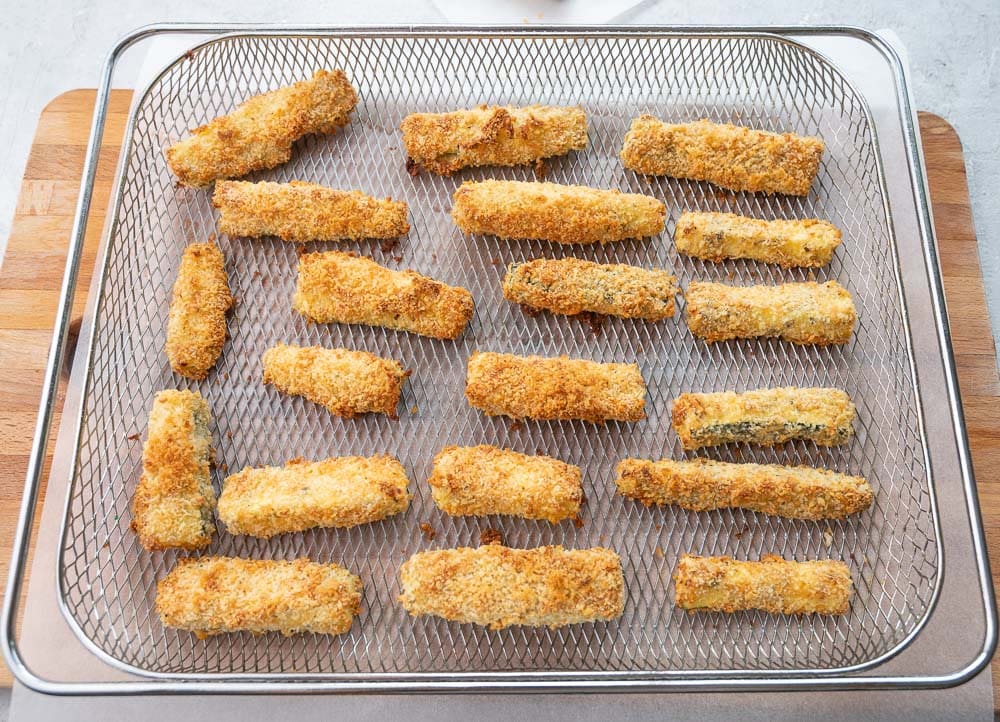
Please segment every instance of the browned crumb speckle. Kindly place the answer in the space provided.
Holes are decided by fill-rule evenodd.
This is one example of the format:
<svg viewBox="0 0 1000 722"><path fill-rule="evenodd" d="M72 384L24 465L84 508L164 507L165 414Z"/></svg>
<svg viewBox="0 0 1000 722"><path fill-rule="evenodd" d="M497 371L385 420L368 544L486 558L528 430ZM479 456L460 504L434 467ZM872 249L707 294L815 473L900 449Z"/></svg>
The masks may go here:
<svg viewBox="0 0 1000 722"><path fill-rule="evenodd" d="M664 230L666 209L663 203L652 197L609 190L551 183L488 180L480 182L466 182L454 193L453 220L463 232L489 234L504 238L546 240L566 244L582 244L601 243L657 235Z"/></svg>
<svg viewBox="0 0 1000 722"><path fill-rule="evenodd" d="M828 560L800 562L787 561L776 555L766 555L759 561L740 561L727 557L703 557L686 554L681 557L673 576L676 592L676 605L691 611L717 611L729 613L743 610L758 609L774 614L846 614L849 610L853 587L850 571L844 562Z"/></svg>
<svg viewBox="0 0 1000 722"><path fill-rule="evenodd" d="M151 550L174 548L193 550L208 546L216 529L213 518L216 501L210 478L210 466L212 457L210 424L211 416L208 404L197 392L166 390L157 394L149 418L148 438L143 449L143 472L134 492L132 528L145 548Z"/></svg>
<svg viewBox="0 0 1000 722"><path fill-rule="evenodd" d="M532 549L513 549L495 543L474 548L442 549L415 554L402 565L400 572L402 591L399 600L411 615L436 615L452 621L478 624L500 629L513 625L558 627L570 624L615 619L621 615L624 607L624 582L620 558L613 551L603 548L566 550L557 545Z"/></svg>
<svg viewBox="0 0 1000 722"><path fill-rule="evenodd" d="M677 125L668 124L646 115L633 120L624 142L620 157L626 168L647 175L662 175L710 182L729 190L797 195L807 195L818 172L825 145L820 138L799 136L790 133L778 134L731 125L713 123L707 120Z"/></svg>
<svg viewBox="0 0 1000 722"><path fill-rule="evenodd" d="M185 249L173 290L169 313L166 346L166 352L172 368L176 373L195 380L204 379L221 354L226 338L226 314L236 300L231 296L222 252L213 242L188 245Z"/></svg>
<svg viewBox="0 0 1000 722"><path fill-rule="evenodd" d="M428 523L424 522L419 525L419 527L423 534L426 539L430 541L436 537L436 532L432 526Z"/></svg>
<svg viewBox="0 0 1000 722"><path fill-rule="evenodd" d="M361 579L337 564L317 564L305 559L290 561L270 561L217 557L183 558L157 586L156 609L164 625L194 632L200 638L215 634L245 630L256 633L276 631L286 635L309 632L320 634L341 634L349 631L355 616L361 611Z"/></svg>
<svg viewBox="0 0 1000 722"><path fill-rule="evenodd" d="M441 339L455 339L462 333L474 312L473 298L466 288L450 286L410 270L394 271L381 266L370 259L351 253L329 251L302 255L299 260L299 273L293 303L294 308L306 318L321 323L341 323L380 326Z"/></svg>
<svg viewBox="0 0 1000 722"><path fill-rule="evenodd" d="M357 102L357 95L343 72L320 70L310 79L251 98L230 114L215 119L206 125L195 129L190 136L166 150L168 165L182 183L189 186L204 187L219 179L240 177L254 170L272 168L289 160L293 142L305 135L315 133L331 134L346 124Z"/></svg>
<svg viewBox="0 0 1000 722"><path fill-rule="evenodd" d="M274 236L292 242L328 241L370 238L382 239L400 237L409 231L407 203L389 199L379 200L355 190L350 191L334 189L311 183L292 181L288 183L229 181L220 181L216 185L212 203L220 211L219 230L231 236Z"/></svg>
<svg viewBox="0 0 1000 722"><path fill-rule="evenodd" d="M607 420L638 421L645 418L645 382L636 364L601 363L565 358L521 357L508 354L474 352L469 360L466 387L466 397L470 404L489 415L505 415L515 419L579 419L601 424Z"/></svg>
<svg viewBox="0 0 1000 722"><path fill-rule="evenodd" d="M547 456L530 456L492 446L481 445L472 447L446 447L434 457L432 474L428 480L435 504L446 513L453 515L476 515L508 514L531 519L543 519L553 523L575 517L579 511L582 493L580 468Z"/></svg>
<svg viewBox="0 0 1000 722"><path fill-rule="evenodd" d="M408 171L411 163L435 173L447 175L461 168L486 165L505 166L535 164L537 169L545 157L561 155L587 146L587 122L585 112L578 107L533 106L520 108L483 105L473 109L441 113L416 113L406 116L401 125L408 156Z"/></svg>

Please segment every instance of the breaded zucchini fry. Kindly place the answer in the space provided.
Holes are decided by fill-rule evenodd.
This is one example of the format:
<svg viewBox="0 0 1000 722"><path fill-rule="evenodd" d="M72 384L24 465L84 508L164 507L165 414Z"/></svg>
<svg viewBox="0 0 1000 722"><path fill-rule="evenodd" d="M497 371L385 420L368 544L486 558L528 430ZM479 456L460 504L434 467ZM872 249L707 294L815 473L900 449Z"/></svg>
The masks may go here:
<svg viewBox="0 0 1000 722"><path fill-rule="evenodd" d="M586 113L579 107L537 106L523 107L482 106L472 109L441 113L414 113L405 117L401 125L408 156L418 165L434 173L447 175L462 168L487 165L506 166L530 164L548 157L557 156L586 147L588 139Z"/></svg>
<svg viewBox="0 0 1000 722"><path fill-rule="evenodd" d="M622 264L601 264L569 257L561 259L536 259L521 263L511 264L503 281L503 293L507 300L534 309L546 310L556 314L573 315L586 312L654 321L672 317L675 311L674 298L679 291L676 277L662 270L649 270Z"/></svg>
<svg viewBox="0 0 1000 722"><path fill-rule="evenodd" d="M846 443L852 438L855 407L845 392L834 388L805 388L788 387L756 390L741 393L726 392L714 393L683 393L673 403L672 422L685 450L736 442L772 445L795 439L811 440L823 447Z"/></svg>
<svg viewBox="0 0 1000 722"><path fill-rule="evenodd" d="M603 363L564 357L546 358L536 356L522 357L510 354L474 352L469 359L466 386L466 396L469 404L489 415L504 415L517 419L580 419L600 424L608 420L637 421L645 418L644 409L646 386L637 364Z"/></svg>
<svg viewBox="0 0 1000 722"><path fill-rule="evenodd" d="M263 383L273 385L280 391L290 395L301 396L328 409L333 414L349 418L365 413L382 413L395 418L402 385L409 373L396 360L384 359L364 351L279 345L267 350L263 356Z"/></svg>
<svg viewBox="0 0 1000 722"><path fill-rule="evenodd" d="M487 180L479 182L464 182L455 193L452 219L463 232L489 234L503 238L546 240L563 244L584 244L601 243L657 235L664 230L666 209L663 203L649 196L622 193L618 191L552 183Z"/></svg>
<svg viewBox="0 0 1000 722"><path fill-rule="evenodd" d="M788 133L779 134L726 124L718 124L705 120L684 124L667 124L647 114L632 121L621 152L621 158L626 168L647 175L662 175L710 182L728 190L785 194L801 196L807 195L818 172L825 145L819 138Z"/></svg>
<svg viewBox="0 0 1000 722"><path fill-rule="evenodd" d="M729 213L699 212L685 212L680 217L675 228L675 243L679 252L702 259L719 262L725 259L744 258L762 262L779 264L783 267L820 267L830 263L835 249L842 243L842 233L830 222L815 219L795 220L762 220Z"/></svg>
<svg viewBox="0 0 1000 722"><path fill-rule="evenodd" d="M460 335L473 315L474 305L472 296L465 288L449 286L410 270L394 271L379 265L369 258L352 253L331 251L301 255L299 261L299 275L293 302L294 308L305 317L320 323L364 324L405 331L440 339L454 339Z"/></svg>
<svg viewBox="0 0 1000 722"><path fill-rule="evenodd" d="M180 559L177 564L157 585L156 608L164 626L190 631L200 638L227 632L248 631L255 633L279 632L287 636L298 633L341 634L350 630L355 615L361 610L362 579L336 564L318 564L303 558L292 561L255 560L214 556Z"/></svg>
<svg viewBox="0 0 1000 722"><path fill-rule="evenodd" d="M389 199L379 200L357 191L345 191L299 181L289 183L229 181L220 181L216 186L212 201L214 206L220 210L219 230L227 235L252 237L275 236L286 241L297 242L351 240L370 238L389 239L404 235L409 231L407 203Z"/></svg>
<svg viewBox="0 0 1000 722"><path fill-rule="evenodd" d="M729 463L704 459L689 461L660 460L654 461L627 458L618 463L616 484L623 495L640 501L647 506L673 504L692 511L704 511L725 508L742 508L782 517L815 520L841 518L864 510L871 506L874 496L871 486L865 479L818 468L742 463Z"/></svg>
<svg viewBox="0 0 1000 722"><path fill-rule="evenodd" d="M738 561L728 557L704 557L686 554L681 557L673 575L677 606L690 611L713 611L729 613L746 610L757 609L773 614L812 614L840 615L848 613L853 590L853 583L849 568L843 562L830 560L798 562L785 560L776 555L766 555L759 561Z"/></svg>
<svg viewBox="0 0 1000 722"><path fill-rule="evenodd" d="M204 379L221 354L226 338L226 314L233 304L221 250L213 242L191 244L185 248L173 290L167 330L166 352L172 368L176 373L195 380Z"/></svg>
<svg viewBox="0 0 1000 722"><path fill-rule="evenodd" d="M707 282L691 282L685 294L687 323L693 334L710 343L738 338L773 337L801 345L821 345L844 344L850 341L857 318L855 307L850 293L835 280L820 284L813 282L791 283L774 286L757 286L739 287Z"/></svg>
<svg viewBox="0 0 1000 722"><path fill-rule="evenodd" d="M191 136L166 149L166 159L172 171L184 185L202 187L220 179L241 177L251 171L272 168L290 160L292 143L307 134L332 134L348 122L350 113L357 104L357 94L342 71L318 70L312 78L250 98L228 115L216 118L207 125L194 129Z"/></svg>
<svg viewBox="0 0 1000 722"><path fill-rule="evenodd" d="M492 446L481 445L473 447L446 447L434 457L432 474L428 480L435 503L444 512L451 515L475 515L506 514L532 519L542 519L555 523L578 516L583 496L581 468L547 456L530 456Z"/></svg>
<svg viewBox="0 0 1000 722"><path fill-rule="evenodd" d="M193 550L208 546L216 529L213 519L216 500L210 477L212 457L210 423L211 415L208 403L196 391L166 390L156 394L149 417L148 437L143 449L143 472L134 492L132 530L138 535L140 543L148 550L175 548Z"/></svg>
<svg viewBox="0 0 1000 722"><path fill-rule="evenodd" d="M402 593L398 599L412 616L433 615L452 621L483 625L495 630L515 625L559 627L571 624L615 619L623 613L625 588L620 558L611 550L598 547L580 550L565 550L560 545L518 550L493 544L475 548L441 549L414 554L401 566Z"/></svg>
<svg viewBox="0 0 1000 722"><path fill-rule="evenodd" d="M372 457L335 457L316 462L294 459L283 467L246 468L226 479L218 503L218 515L230 533L266 538L282 533L297 532L316 527L349 527L381 520L406 510L409 504L408 481L404 468L395 458L383 455Z"/></svg>

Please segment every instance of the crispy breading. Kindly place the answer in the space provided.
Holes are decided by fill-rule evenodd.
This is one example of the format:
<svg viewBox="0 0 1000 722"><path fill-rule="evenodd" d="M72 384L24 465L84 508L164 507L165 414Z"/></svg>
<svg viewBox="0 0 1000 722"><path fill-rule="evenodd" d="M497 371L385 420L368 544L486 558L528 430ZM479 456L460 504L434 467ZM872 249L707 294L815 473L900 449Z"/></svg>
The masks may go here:
<svg viewBox="0 0 1000 722"><path fill-rule="evenodd" d="M563 244L583 244L602 243L657 235L664 230L666 206L657 199L643 195L553 183L487 180L479 182L464 182L455 193L452 217L457 226L466 233L490 234L501 238L547 240Z"/></svg>
<svg viewBox="0 0 1000 722"><path fill-rule="evenodd" d="M785 194L801 196L807 195L818 173L825 145L819 138L788 133L779 134L732 125L715 123L705 120L684 124L667 124L647 114L633 120L624 140L620 158L626 168L647 175L662 175L710 182L728 190Z"/></svg>
<svg viewBox="0 0 1000 722"><path fill-rule="evenodd" d="M216 529L213 519L216 500L210 477L212 457L210 424L211 414L207 401L197 392L182 390L164 390L156 395L149 417L147 440L143 448L143 470L134 492L132 530L138 535L140 543L148 550L175 548L190 550L203 548L209 544Z"/></svg>
<svg viewBox="0 0 1000 722"><path fill-rule="evenodd" d="M531 164L548 157L557 156L586 147L588 139L586 115L582 108L553 106L506 107L482 105L476 108L442 113L413 113L403 119L401 129L408 156L421 167L437 174L448 175L461 168L487 165L504 166Z"/></svg>
<svg viewBox="0 0 1000 722"><path fill-rule="evenodd" d="M729 613L745 610L758 609L773 614L795 615L816 613L830 615L847 614L853 593L853 583L849 568L842 561L822 560L801 562L787 561L776 555L764 555L760 561L738 561L726 556L708 557L683 554L673 575L677 606L690 611L713 611Z"/></svg>
<svg viewBox="0 0 1000 722"><path fill-rule="evenodd" d="M213 242L191 244L185 248L173 290L169 313L166 346L166 352L172 368L176 373L195 380L204 379L221 354L226 338L226 314L233 304L221 250Z"/></svg>
<svg viewBox="0 0 1000 722"><path fill-rule="evenodd" d="M513 549L491 543L481 547L433 550L412 555L401 567L402 593L398 599L411 615L436 615L451 621L483 625L495 630L515 625L559 627L571 624L616 619L623 613L625 590L620 558L614 551L598 547L580 550L565 550L560 545L528 549Z"/></svg>
<svg viewBox="0 0 1000 722"><path fill-rule="evenodd" d="M857 318L856 310L850 293L835 280L820 284L811 282L739 287L707 282L691 282L685 294L687 323L693 334L710 343L739 338L774 337L801 345L821 345L844 344L850 341Z"/></svg>
<svg viewBox="0 0 1000 722"><path fill-rule="evenodd" d="M315 463L295 458L282 467L246 468L226 479L218 503L218 515L230 533L269 538L277 534L302 531L316 527L349 527L381 520L406 510L409 504L408 479L401 463L391 456L382 455L371 457L350 456L330 458Z"/></svg>
<svg viewBox="0 0 1000 722"><path fill-rule="evenodd" d="M221 211L217 228L226 235L251 237L272 236L292 242L352 240L369 238L392 239L409 232L407 203L389 199L379 200L355 190L349 191L334 189L312 183L293 181L288 183L231 181L221 181L216 184L212 204Z"/></svg>
<svg viewBox="0 0 1000 722"><path fill-rule="evenodd" d="M350 113L357 104L357 94L341 70L318 70L312 78L250 98L232 112L192 131L191 135L165 150L168 164L181 183L189 186L204 187L219 179L240 177L255 170L272 168L290 160L292 143L308 134L332 134L348 122Z"/></svg>
<svg viewBox="0 0 1000 722"><path fill-rule="evenodd" d="M455 339L463 332L474 311L473 297L466 288L450 286L410 270L394 271L379 265L371 259L352 253L330 251L302 255L299 259L299 275L293 302L294 308L305 317L320 323L364 324L405 331L440 339Z"/></svg>
<svg viewBox="0 0 1000 722"><path fill-rule="evenodd" d="M473 447L446 447L435 456L432 474L428 480L435 504L447 514L483 516L493 514L513 515L531 519L543 519L553 523L578 516L583 496L581 469L554 458L541 455L531 456L492 446L481 445Z"/></svg>
<svg viewBox="0 0 1000 722"><path fill-rule="evenodd" d="M810 440L821 446L831 446L846 443L852 438L855 407L846 392L833 388L806 388L786 387L748 391L743 393L726 392L712 393L683 393L674 400L672 411L672 422L685 450L736 442L774 445L797 439Z"/></svg>
<svg viewBox="0 0 1000 722"><path fill-rule="evenodd" d="M820 267L829 263L835 250L842 243L842 235L839 229L827 221L815 219L791 220L765 220L741 216L730 213L700 212L684 212L676 223L674 239L678 251L687 255L717 262L727 259L745 258L762 262L779 264L783 267Z"/></svg>
<svg viewBox="0 0 1000 722"><path fill-rule="evenodd" d="M164 626L190 631L200 638L227 632L246 631L256 633L279 632L287 636L300 633L341 634L350 630L355 616L361 612L362 579L336 564L318 564L302 558L291 561L256 560L214 556L182 559L157 585L156 608Z"/></svg>
<svg viewBox="0 0 1000 722"><path fill-rule="evenodd" d="M746 463L729 463L705 459L678 461L667 459L656 461L626 458L618 464L615 482L623 495L640 501L647 506L673 504L692 511L704 511L726 508L742 508L782 517L814 520L842 518L869 508L875 499L871 486L864 478L846 475L824 469L802 466L795 467Z"/></svg>
<svg viewBox="0 0 1000 722"><path fill-rule="evenodd" d="M601 264L568 257L561 259L536 259L510 265L502 284L504 296L510 301L533 309L546 310L556 314L573 315L585 312L654 321L672 317L675 311L674 298L679 290L676 277L662 270L650 270L622 264Z"/></svg>
<svg viewBox="0 0 1000 722"><path fill-rule="evenodd" d="M270 349L263 356L263 383L273 385L281 392L302 397L323 406L333 414L347 418L366 413L382 413L395 418L402 385L409 373L395 360L381 358L368 352L316 347L301 347L280 344Z"/></svg>
<svg viewBox="0 0 1000 722"><path fill-rule="evenodd" d="M466 386L466 396L469 404L489 415L504 415L517 419L580 419L599 424L609 420L638 421L646 417L644 411L646 385L637 364L600 363L589 360L532 356L524 357L503 353L474 352L469 359Z"/></svg>

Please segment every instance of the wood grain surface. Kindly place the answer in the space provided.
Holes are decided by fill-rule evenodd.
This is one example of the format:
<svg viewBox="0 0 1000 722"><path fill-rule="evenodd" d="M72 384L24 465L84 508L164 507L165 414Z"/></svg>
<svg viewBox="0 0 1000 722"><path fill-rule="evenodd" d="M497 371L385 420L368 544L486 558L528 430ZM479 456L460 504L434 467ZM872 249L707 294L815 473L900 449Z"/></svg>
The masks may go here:
<svg viewBox="0 0 1000 722"><path fill-rule="evenodd" d="M0 440L0 578L6 580L14 528L21 498L59 290L61 283L95 97L93 90L74 90L55 98L42 113L27 166L0 275ZM1000 560L1000 383L980 267L960 140L949 124L933 114L921 113L919 118L963 400L971 448L992 560ZM74 316L81 315L90 281L132 91L118 90L112 93L74 307ZM1000 675L995 664L993 672L995 699L1000 699ZM12 683L9 671L0 664L0 686ZM995 589L1000 578L1000 564L993 564ZM61 406L63 395L61 389L56 408Z"/></svg>

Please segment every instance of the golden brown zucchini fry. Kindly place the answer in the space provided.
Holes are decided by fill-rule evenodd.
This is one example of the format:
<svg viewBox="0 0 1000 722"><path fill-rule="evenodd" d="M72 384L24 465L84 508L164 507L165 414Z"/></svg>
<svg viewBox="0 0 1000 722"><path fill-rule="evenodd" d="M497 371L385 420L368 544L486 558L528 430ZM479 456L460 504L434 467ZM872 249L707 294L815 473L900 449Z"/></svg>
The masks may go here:
<svg viewBox="0 0 1000 722"><path fill-rule="evenodd" d="M167 163L183 185L202 187L220 179L241 177L251 171L272 168L290 160L292 143L307 134L332 134L348 122L350 113L357 104L357 94L342 71L318 70L312 78L250 98L232 112L192 131L192 135L166 150Z"/></svg>
<svg viewBox="0 0 1000 722"><path fill-rule="evenodd" d="M728 557L703 557L686 554L681 557L674 573L677 606L690 611L713 611L729 613L746 610L757 609L773 614L812 614L839 615L848 613L853 592L853 584L849 568L843 562L828 560L798 562L785 560L776 555L766 555L759 561L738 561Z"/></svg>
<svg viewBox="0 0 1000 722"><path fill-rule="evenodd" d="M685 294L687 323L693 334L710 343L739 338L774 337L801 345L821 345L844 344L850 341L857 318L856 310L850 293L836 281L793 283L771 286L766 285L739 287L713 283L692 281Z"/></svg>
<svg viewBox="0 0 1000 722"><path fill-rule="evenodd" d="M685 212L680 217L675 228L675 243L679 252L703 259L718 262L727 259L744 258L762 262L779 264L783 267L820 267L830 263L835 249L842 243L842 233L830 222L815 219L795 220L762 220L729 213L699 212Z"/></svg>
<svg viewBox="0 0 1000 722"><path fill-rule="evenodd" d="M323 406L333 414L349 418L365 413L382 413L395 418L402 385L409 373L396 360L384 359L367 352L325 348L279 345L267 350L263 356L263 383L274 385L280 392L302 397Z"/></svg>
<svg viewBox="0 0 1000 722"><path fill-rule="evenodd" d="M623 613L625 588L620 558L611 550L598 547L580 550L565 550L560 545L518 550L492 544L476 548L443 549L416 553L401 566L402 593L398 599L411 615L435 615L451 621L483 625L495 630L515 625L559 627L571 624L615 619Z"/></svg>
<svg viewBox="0 0 1000 722"><path fill-rule="evenodd" d="M583 496L580 468L547 456L530 456L492 446L481 445L473 447L446 447L434 457L432 474L428 480L436 505L447 514L483 516L493 514L506 514L532 519L543 519L553 523L578 516Z"/></svg>
<svg viewBox="0 0 1000 722"><path fill-rule="evenodd" d="M566 358L521 357L509 354L473 352L469 360L465 395L470 405L489 415L504 415L517 419L580 419L599 424L609 420L638 421L644 418L645 383L637 364L605 363Z"/></svg>
<svg viewBox="0 0 1000 722"><path fill-rule="evenodd" d="M640 501L647 506L673 504L692 511L705 511L724 508L742 508L782 517L815 520L841 518L870 508L874 498L871 486L865 479L818 468L721 462L705 459L678 461L667 459L656 461L626 458L618 464L615 482L623 495Z"/></svg>
<svg viewBox="0 0 1000 722"><path fill-rule="evenodd" d="M534 309L546 310L556 314L573 315L585 312L654 321L672 317L675 311L674 298L679 291L676 277L662 270L649 270L622 264L600 264L574 258L557 259L536 259L521 263L511 264L503 281L503 293L507 300Z"/></svg>
<svg viewBox="0 0 1000 722"><path fill-rule="evenodd" d="M143 449L143 472L134 492L132 529L146 549L159 550L174 548L193 550L208 546L216 529L213 519L216 500L210 477L212 457L210 423L211 415L208 403L196 391L166 390L156 394L149 418L148 437Z"/></svg>
<svg viewBox="0 0 1000 722"><path fill-rule="evenodd" d="M647 115L633 120L624 142L620 156L626 168L647 175L661 175L710 182L728 190L785 194L803 196L808 194L818 172L825 145L821 139L789 133L778 134L727 124L718 124L705 120L684 124L669 124Z"/></svg>
<svg viewBox="0 0 1000 722"><path fill-rule="evenodd" d="M846 392L833 388L805 388L788 387L748 391L743 393L724 392L714 393L683 393L673 402L672 423L686 450L728 443L739 442L772 445L795 439L807 439L823 446L831 446L846 443L852 438L855 407Z"/></svg>
<svg viewBox="0 0 1000 722"><path fill-rule="evenodd" d="M410 270L394 271L379 265L369 258L352 253L330 251L302 255L299 260L299 275L293 302L294 308L305 317L320 323L364 324L405 331L440 339L455 339L463 332L474 311L473 297L465 288L449 286Z"/></svg>
<svg viewBox="0 0 1000 722"><path fill-rule="evenodd" d="M227 235L252 237L275 236L286 241L297 242L351 240L370 238L389 239L404 235L409 231L407 203L389 199L379 200L357 191L345 191L299 181L286 183L230 181L220 181L216 186L212 202L220 211L219 230Z"/></svg>
<svg viewBox="0 0 1000 722"><path fill-rule="evenodd" d="M409 504L408 481L404 468L395 458L383 455L372 457L351 456L330 458L315 463L293 458L285 467L246 468L226 479L218 503L218 515L230 533L266 538L283 533L303 531L315 527L349 527L381 520L406 510Z"/></svg>
<svg viewBox="0 0 1000 722"><path fill-rule="evenodd" d="M226 338L226 314L233 304L221 250L213 242L191 244L185 248L173 290L167 330L166 352L172 368L176 373L195 380L204 379L221 354Z"/></svg>
<svg viewBox="0 0 1000 722"><path fill-rule="evenodd" d="M582 108L553 106L505 107L483 105L473 109L441 113L414 113L405 117L401 125L408 156L419 166L438 174L447 175L462 168L487 165L504 166L532 164L545 158L562 155L585 147L588 139L586 115Z"/></svg>
<svg viewBox="0 0 1000 722"><path fill-rule="evenodd" d="M601 243L657 235L664 230L666 209L663 203L653 197L585 187L552 183L488 180L480 182L466 182L455 192L452 219L463 232L489 234L503 238L546 240L563 244L584 244Z"/></svg>
<svg viewBox="0 0 1000 722"><path fill-rule="evenodd" d="M300 633L341 634L350 630L355 615L360 612L362 585L361 579L337 564L318 564L303 558L292 561L251 560L216 556L180 559L177 564L157 585L156 608L164 626L190 631L200 638L227 632L248 631L255 633L279 632L287 636Z"/></svg>

